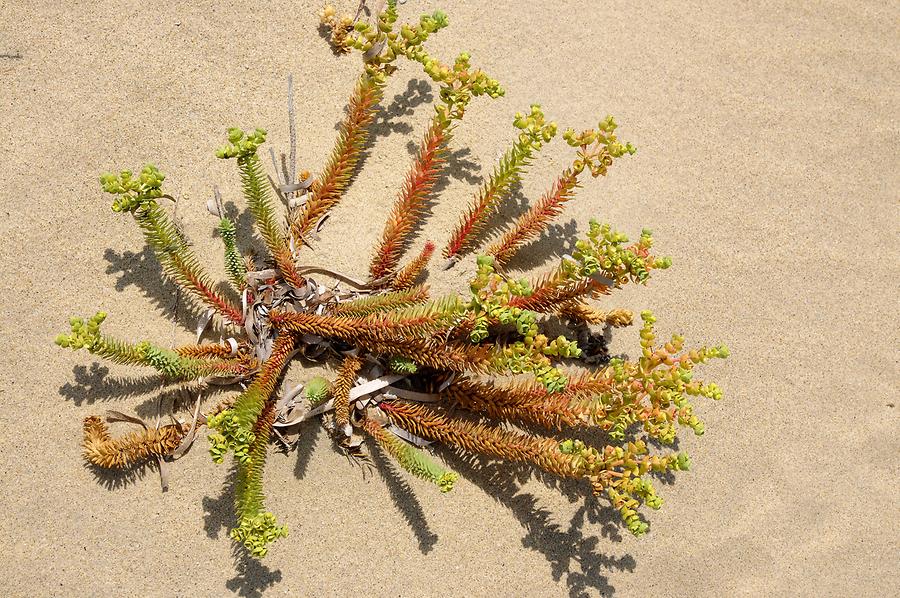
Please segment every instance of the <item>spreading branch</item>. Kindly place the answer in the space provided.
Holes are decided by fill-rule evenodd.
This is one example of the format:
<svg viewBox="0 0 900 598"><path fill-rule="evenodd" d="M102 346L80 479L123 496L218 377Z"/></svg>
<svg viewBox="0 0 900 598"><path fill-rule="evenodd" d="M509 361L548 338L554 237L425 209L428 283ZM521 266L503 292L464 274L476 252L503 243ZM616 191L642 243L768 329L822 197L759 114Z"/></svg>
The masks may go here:
<svg viewBox="0 0 900 598"><path fill-rule="evenodd" d="M443 164L450 136L450 121L437 114L433 119L420 145L412 165L406 176L403 187L396 200L384 229L381 239L370 266L370 276L372 280L380 279L394 270L408 242L411 234L425 210Z"/></svg>
<svg viewBox="0 0 900 598"><path fill-rule="evenodd" d="M484 228L489 217L498 210L503 201L508 198L513 188L520 180L525 169L530 163L534 153L541 149L542 145L552 139L556 133L556 123L544 124L544 116L539 105L533 104L529 116L517 113L514 120L514 126L521 131L517 139L498 162L490 176L483 184L456 226L443 253L450 266L454 263L468 250L473 248L479 234Z"/></svg>
<svg viewBox="0 0 900 598"><path fill-rule="evenodd" d="M378 105L383 97L383 82L376 77L364 73L358 79L348 104L346 116L341 124L337 140L325 168L312 185L307 202L290 215L290 233L297 241L302 240L312 232L324 216L341 200L353 177L367 140L370 126L375 117Z"/></svg>

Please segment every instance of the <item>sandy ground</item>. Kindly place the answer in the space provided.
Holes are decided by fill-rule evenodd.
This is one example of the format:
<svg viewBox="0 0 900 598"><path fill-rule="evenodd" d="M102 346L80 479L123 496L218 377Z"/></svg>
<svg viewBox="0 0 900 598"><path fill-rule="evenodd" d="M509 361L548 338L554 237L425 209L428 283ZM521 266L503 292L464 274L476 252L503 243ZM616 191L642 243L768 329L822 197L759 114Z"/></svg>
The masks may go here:
<svg viewBox="0 0 900 598"><path fill-rule="evenodd" d="M160 284L157 267L129 218L115 216L98 188L97 173L155 161L180 199L177 213L201 255L221 274L219 244L204 208L212 183L239 199L236 173L212 156L226 126L265 126L275 147L286 148L286 75L296 80L302 166L318 171L331 146L359 58L335 58L317 33L314 3L9 1L0 4L0 257L4 265L0 354L0 562L3 595L884 595L896 592L900 530L897 497L899 12L880 2L408 2L405 16L442 7L450 14L452 27L431 39L432 52L448 59L461 49L505 84L506 98L475 103L458 131L448 185L418 244L428 237L443 242L473 183L506 147L512 113L538 101L563 126L583 128L612 112L640 152L589 184L537 251L558 251L593 215L635 235L643 225L676 264L645 289L627 289L607 301L637 309L653 308L662 334L682 331L692 343L728 343L734 356L703 371L726 390L726 400L699 406L708 428L703 439L685 439L696 467L660 490L667 503L651 519L653 531L641 540L622 532L593 500L571 500L517 469L454 463L469 480L447 496L414 479L366 476L331 449L325 434L310 425L297 455L273 455L266 476L270 507L293 530L261 564L234 563L225 527L230 516L226 468L209 461L203 443L172 469L172 490L163 495L154 471L121 484L101 484L83 467L78 448L81 418L109 407L149 416L158 389L142 371L96 363L51 344L71 315L109 310L108 332L170 343L189 339L171 284ZM354 188L328 223L314 259L361 274L429 111L430 87L411 64L392 79L386 98L390 118L376 126L376 146ZM534 198L567 160L564 143L548 146L523 185ZM433 279L437 289L465 283L470 264ZM618 333L615 349L633 352L634 330Z"/></svg>

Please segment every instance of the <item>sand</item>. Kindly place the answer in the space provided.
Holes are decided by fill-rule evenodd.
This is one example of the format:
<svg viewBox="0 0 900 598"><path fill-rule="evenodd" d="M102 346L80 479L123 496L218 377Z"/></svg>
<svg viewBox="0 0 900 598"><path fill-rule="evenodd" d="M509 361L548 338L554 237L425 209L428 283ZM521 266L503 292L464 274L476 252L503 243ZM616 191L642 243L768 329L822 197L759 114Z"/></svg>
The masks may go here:
<svg viewBox="0 0 900 598"><path fill-rule="evenodd" d="M217 182L230 201L239 200L237 174L212 156L228 125L267 127L273 147L286 148L285 79L295 74L302 168L320 169L359 65L358 57L336 58L316 32L316 2L176 3L11 1L0 4L0 54L0 97L0 256L3 266L0 376L1 589L5 596L344 595L403 596L710 595L886 595L896 591L900 522L897 497L898 443L897 219L900 11L878 2L834 2L803 9L799 3L459 2L408 1L405 16L444 7L453 25L428 42L434 53L447 58L463 49L506 86L503 100L475 102L458 131L449 182L421 237L442 242L473 186L511 139L510 115L536 101L563 126L586 127L611 112L640 151L614 167L608 178L588 183L539 251L561 252L560 233L570 237L597 216L634 235L647 226L676 265L645 288L622 290L606 304L656 311L661 335L680 331L693 343L727 343L733 356L702 371L726 390L725 401L698 405L708 429L703 439L684 438L695 468L659 490L666 501L645 538L632 538L594 501L567 497L586 488L564 485L565 496L516 468L456 465L468 480L447 496L418 481L369 475L348 464L315 425L306 429L299 454L271 456L266 475L270 507L292 530L261 564L234 562L226 532L231 500L223 489L228 467L212 464L202 443L172 467L172 489L163 495L153 469L111 488L82 465L79 448L81 418L110 408L151 416L157 391L153 377L57 348L51 343L71 315L107 310L109 333L173 343L189 340L192 321L127 218L113 214L96 181L99 172L154 162L168 174L167 187L179 197L178 218L213 271L222 275L218 242L203 204ZM407 63L392 81L385 101L393 117L377 126L376 145L356 185L326 225L314 259L361 275L429 110L422 73ZM534 199L568 157L558 141L544 151L524 183L524 194ZM431 279L437 290L464 284L471 264ZM634 329L616 334L614 350L635 352ZM295 366L287 379L300 382L307 374Z"/></svg>

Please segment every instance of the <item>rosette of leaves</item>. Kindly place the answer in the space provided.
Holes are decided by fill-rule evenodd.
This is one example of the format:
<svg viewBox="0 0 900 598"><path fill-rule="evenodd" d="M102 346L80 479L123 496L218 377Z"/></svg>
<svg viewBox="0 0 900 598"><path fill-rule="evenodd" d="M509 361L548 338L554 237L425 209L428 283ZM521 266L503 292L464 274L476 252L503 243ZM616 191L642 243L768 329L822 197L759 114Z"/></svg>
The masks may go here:
<svg viewBox="0 0 900 598"><path fill-rule="evenodd" d="M680 425L702 435L704 428L693 407L696 397L722 398L719 387L695 378L695 366L728 355L725 347L686 348L681 335L658 342L651 312L641 312L640 356L597 364L586 359L584 340L590 325L625 327L634 321L630 311L597 303L627 284L643 285L672 262L653 253L653 234L644 230L635 242L606 224L592 221L572 252L534 278L512 276L516 258L565 208L585 179L606 176L617 161L635 153L633 145L619 141L612 116L580 134L569 128L563 135L572 152L571 160L539 199L494 238L483 238L502 203L558 129L537 104L514 116L509 148L480 185L442 252L450 268L472 253L478 254L469 286L456 294L433 298L422 280L436 245L429 240L411 256L420 222L430 214L455 130L478 98L502 96L502 88L464 53L447 64L427 52L425 41L449 22L440 11L399 27L396 2L389 2L382 13L340 17L329 7L321 15L340 51L360 50L364 61L333 150L315 177L282 159L270 175L260 154L266 131L231 128L217 156L236 163L245 202L267 254L251 256L218 197L208 204L223 242L227 283L215 283L170 215L163 174L154 166L102 175L101 188L114 196L112 210L132 216L169 277L229 336L219 343L202 343L203 321L197 343L168 349L145 340L125 341L100 333L106 314L70 320L70 332L59 336L56 344L124 364L154 368L167 383L233 385L236 393L214 406L197 402L192 416L153 428L115 437L97 416L85 420L84 457L98 467L127 468L155 461L161 465L182 455L205 427L214 461L231 460L236 468L234 499L237 523L230 536L258 558L288 532L265 507L263 472L273 437L285 448L306 422L317 418L329 430L339 450L364 461L367 448L384 452L397 466L447 493L459 479L432 451L439 446L530 465L564 478L584 479L588 490L609 500L631 532L640 536L649 529L640 507L659 508L661 503L650 478L655 473L686 470L690 462L684 453L650 448L674 444ZM439 89L434 111L371 256L369 272L361 277L306 262L317 230L355 177L386 82L402 58L420 67ZM281 383L290 362L331 366L331 377L312 377L301 387ZM595 429L604 441L593 445L579 439L584 429Z"/></svg>

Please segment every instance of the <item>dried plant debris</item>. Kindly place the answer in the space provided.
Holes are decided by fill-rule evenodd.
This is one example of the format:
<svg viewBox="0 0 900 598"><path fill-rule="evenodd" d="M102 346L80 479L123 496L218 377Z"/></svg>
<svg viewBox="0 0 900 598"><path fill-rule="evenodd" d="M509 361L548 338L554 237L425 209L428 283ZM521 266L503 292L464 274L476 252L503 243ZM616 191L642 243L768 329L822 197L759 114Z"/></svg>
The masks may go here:
<svg viewBox="0 0 900 598"><path fill-rule="evenodd" d="M435 445L532 465L562 477L586 479L593 493L608 497L634 535L649 528L638 509L662 504L647 473L688 469L685 453L651 451L650 446L673 445L679 424L703 434L691 397L721 398L717 385L694 379L694 366L728 355L725 346L686 349L681 336L657 342L652 313L640 313L640 353L636 360L608 357L602 331L589 326L624 327L633 324L631 311L596 307L590 303L629 283L646 284L653 271L670 267L670 260L652 253L653 237L645 230L634 243L608 225L593 220L573 251L534 280L512 278L505 267L561 213L585 178L604 176L617 161L634 153L634 147L618 140L616 120L608 116L594 129L563 134L575 154L544 195L494 240L481 238L486 218L496 212L543 145L552 140L558 130L537 105L515 116L511 146L478 189L443 250L446 268L484 246L468 288L458 295L432 297L421 279L436 246L430 242L410 256L418 223L429 211L455 128L474 99L504 94L498 82L473 65L465 52L447 64L430 55L423 43L448 23L442 11L398 27L395 1L379 12L360 9L355 18L339 19L329 6L322 18L340 49L361 51L364 67L354 87L335 147L317 177L272 154L276 174L266 174L259 152L267 132L231 129L217 156L236 162L245 200L268 254L265 258L247 256L217 191L206 207L217 218L230 289L215 284L164 206L163 175L155 166L101 176L102 189L115 196L113 211L132 215L165 271L207 314L197 327L197 344L168 349L147 341L124 341L101 334L103 311L87 320L72 318L70 333L59 336L56 343L120 363L154 367L166 382L231 385L236 393L202 414L199 395L184 421L158 418L155 426L115 413L111 421L128 420L142 427L114 439L102 419L91 416L84 423L84 457L97 467L120 469L171 461L186 453L200 428L206 427L212 459L235 462L234 503L238 522L230 536L259 558L288 531L265 509L262 481L270 440L290 451L302 426L314 419L321 421L345 454L364 460L366 445L383 452L411 474L449 492L459 478L431 453ZM440 89L434 112L371 257L368 276L360 277L305 263L304 254L331 208L341 201L354 176L387 80L401 58L420 66ZM282 385L282 374L290 361L332 365L335 376ZM219 343L199 343L211 317L233 335ZM583 441L585 428L606 440L594 446ZM550 326L567 334L548 336Z"/></svg>

